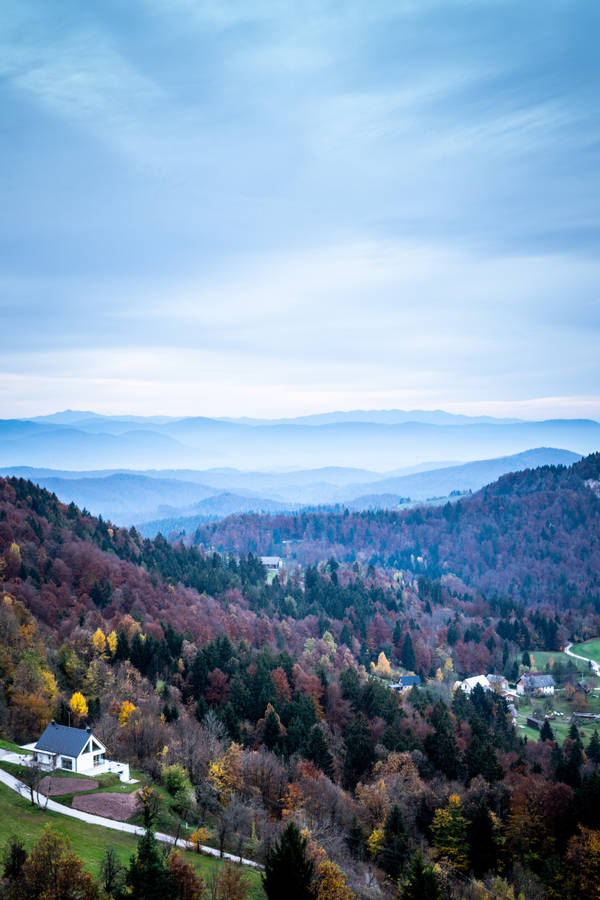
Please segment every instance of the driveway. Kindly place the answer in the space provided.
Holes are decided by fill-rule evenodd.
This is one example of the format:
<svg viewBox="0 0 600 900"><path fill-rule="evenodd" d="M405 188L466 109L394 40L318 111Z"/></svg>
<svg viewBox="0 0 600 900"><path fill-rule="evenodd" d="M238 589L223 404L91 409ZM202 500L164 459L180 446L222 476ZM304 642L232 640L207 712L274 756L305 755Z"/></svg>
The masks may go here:
<svg viewBox="0 0 600 900"><path fill-rule="evenodd" d="M591 666L592 670L595 675L600 675L600 665L596 662L588 658L572 652L570 648L574 645L571 642L565 645L564 650L565 654L574 658L582 660L588 662Z"/></svg>
<svg viewBox="0 0 600 900"><path fill-rule="evenodd" d="M56 802L44 796L34 792L34 800L40 808L50 810L101 827L142 836L145 832L145 828L124 822L120 822L72 808ZM2 769L0 769L0 781L21 796L30 800L31 794L30 789L22 782ZM263 866L255 861L225 853L221 856L216 848L200 845L200 850L207 855L228 860L262 870ZM172 835L156 832L155 836L157 840L169 844L175 844L189 850L195 849L194 845L184 839L176 840ZM21 760L18 754L0 750L0 761L15 762L19 763Z"/></svg>

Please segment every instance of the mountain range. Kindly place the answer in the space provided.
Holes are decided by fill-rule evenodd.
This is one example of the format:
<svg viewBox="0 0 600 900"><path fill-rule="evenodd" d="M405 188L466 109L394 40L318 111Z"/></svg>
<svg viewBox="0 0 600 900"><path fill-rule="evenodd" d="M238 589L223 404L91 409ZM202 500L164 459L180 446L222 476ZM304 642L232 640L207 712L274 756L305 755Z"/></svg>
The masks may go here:
<svg viewBox="0 0 600 900"><path fill-rule="evenodd" d="M303 507L346 505L351 509L392 508L430 501L459 492L475 491L506 473L551 464L570 465L581 457L569 451L550 448L539 448L511 456L437 468L432 462L424 471L395 470L384 474L362 469L334 467L288 472L244 472L233 469L134 471L92 471L82 472L21 467L0 467L0 472L5 475L25 478L53 492L64 502L70 502L121 525L144 524L140 529L145 536L176 531L193 532L199 524L235 513L291 511Z"/></svg>
<svg viewBox="0 0 600 900"><path fill-rule="evenodd" d="M520 421L460 416L439 412L390 410L335 413L277 421L252 420L232 421L202 417L177 418L128 416L102 416L88 412L68 411L31 420L0 420L0 466L30 466L72 470L113 469L187 468L197 470L215 467L268 470L335 466L363 468L381 473L429 461L439 466L450 460L459 462L511 455L536 447L560 447L582 455L600 449L600 423L588 419L561 419L541 421Z"/></svg>

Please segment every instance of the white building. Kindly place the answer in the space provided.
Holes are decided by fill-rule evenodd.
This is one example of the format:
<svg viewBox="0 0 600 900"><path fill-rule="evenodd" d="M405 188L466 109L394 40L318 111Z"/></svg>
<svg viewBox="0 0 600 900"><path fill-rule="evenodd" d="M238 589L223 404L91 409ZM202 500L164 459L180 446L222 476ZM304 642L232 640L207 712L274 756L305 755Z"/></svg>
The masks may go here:
<svg viewBox="0 0 600 900"><path fill-rule="evenodd" d="M121 781L130 781L129 764L105 760L106 746L92 732L90 728L82 729L57 724L53 720L47 727L37 742L22 749L30 749L33 753L33 760L43 768L64 770L88 776L103 774L110 771L118 773Z"/></svg>
<svg viewBox="0 0 600 900"><path fill-rule="evenodd" d="M262 556L260 558L263 565L267 571L277 571L283 567L283 559L278 556Z"/></svg>
<svg viewBox="0 0 600 900"><path fill-rule="evenodd" d="M484 675L475 675L477 676L472 676L462 681L457 683L455 687L460 689L467 694L471 693L477 685L481 686L486 691L492 689L488 678Z"/></svg>

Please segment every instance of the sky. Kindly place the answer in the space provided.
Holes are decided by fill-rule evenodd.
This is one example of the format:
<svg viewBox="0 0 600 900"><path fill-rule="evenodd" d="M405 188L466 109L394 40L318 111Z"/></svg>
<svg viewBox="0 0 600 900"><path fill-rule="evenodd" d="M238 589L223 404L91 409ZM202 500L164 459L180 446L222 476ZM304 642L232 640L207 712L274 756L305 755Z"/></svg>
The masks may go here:
<svg viewBox="0 0 600 900"><path fill-rule="evenodd" d="M69 407L108 413L286 416L337 409L420 408L538 418L600 416L600 56L597 51L600 5L594 0L304 0L95 0L4 0L0 8L0 381L0 418L42 414Z"/></svg>

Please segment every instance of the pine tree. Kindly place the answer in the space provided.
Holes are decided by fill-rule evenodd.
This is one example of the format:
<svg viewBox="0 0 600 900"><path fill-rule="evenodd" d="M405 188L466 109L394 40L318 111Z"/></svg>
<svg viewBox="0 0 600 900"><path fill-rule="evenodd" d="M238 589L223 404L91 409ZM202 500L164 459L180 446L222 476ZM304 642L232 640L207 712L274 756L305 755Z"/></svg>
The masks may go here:
<svg viewBox="0 0 600 900"><path fill-rule="evenodd" d="M137 852L131 859L126 881L129 891L127 896L135 900L174 900L177 895L173 879L160 853L156 840L152 831L149 829L139 838Z"/></svg>
<svg viewBox="0 0 600 900"><path fill-rule="evenodd" d="M403 644L401 658L402 666L409 671L415 671L416 661L412 640L410 633L407 631Z"/></svg>
<svg viewBox="0 0 600 900"><path fill-rule="evenodd" d="M479 876L496 868L498 848L492 819L485 801L482 799L473 813L472 818L467 828L467 833L470 852L471 867L474 873Z"/></svg>
<svg viewBox="0 0 600 900"><path fill-rule="evenodd" d="M595 729L587 749L587 756L594 764L598 765L600 762L600 738L597 731Z"/></svg>
<svg viewBox="0 0 600 900"><path fill-rule="evenodd" d="M431 720L435 732L426 736L424 744L427 754L435 766L449 778L453 779L458 776L460 767L457 744L451 719L447 708L443 701L439 700L433 708Z"/></svg>
<svg viewBox="0 0 600 900"><path fill-rule="evenodd" d="M265 869L263 877L263 887L268 900L315 900L315 894L312 888L312 883L314 868L312 861L306 855L307 838L301 836L298 826L294 822L290 822L283 832L277 845L267 852L265 860Z"/></svg>
<svg viewBox="0 0 600 900"><path fill-rule="evenodd" d="M322 729L319 725L314 725L310 732L307 744L306 753L306 758L311 761L329 777L333 775L333 764L334 762Z"/></svg>
<svg viewBox="0 0 600 900"><path fill-rule="evenodd" d="M439 900L440 894L436 875L433 867L426 865L421 853L417 853L413 859L409 875L407 880L400 892L400 900Z"/></svg>
<svg viewBox="0 0 600 900"><path fill-rule="evenodd" d="M386 819L384 827L384 847L379 859L382 869L395 880L396 880L403 869L407 859L408 853L409 836L400 808L395 803Z"/></svg>
<svg viewBox="0 0 600 900"><path fill-rule="evenodd" d="M542 727L540 731L540 737L541 741L554 740L554 735L551 727L548 720L545 718Z"/></svg>
<svg viewBox="0 0 600 900"><path fill-rule="evenodd" d="M263 736L263 742L269 750L274 750L279 742L281 735L281 731L279 717L271 705L266 715Z"/></svg>
<svg viewBox="0 0 600 900"><path fill-rule="evenodd" d="M343 784L348 789L353 789L361 778L371 767L375 758L368 719L361 712L348 727L345 738L345 756L343 770Z"/></svg>

